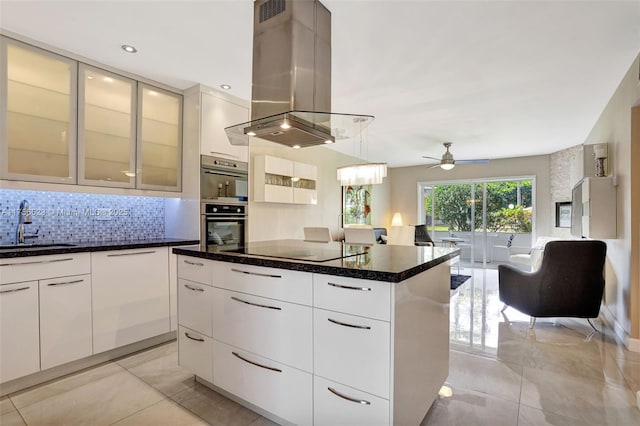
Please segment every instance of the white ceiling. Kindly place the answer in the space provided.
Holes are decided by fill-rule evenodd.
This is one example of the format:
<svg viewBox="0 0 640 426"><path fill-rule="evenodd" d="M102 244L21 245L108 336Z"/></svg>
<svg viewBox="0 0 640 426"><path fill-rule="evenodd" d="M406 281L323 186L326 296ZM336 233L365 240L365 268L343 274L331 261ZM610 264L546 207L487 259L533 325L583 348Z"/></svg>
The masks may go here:
<svg viewBox="0 0 640 426"><path fill-rule="evenodd" d="M421 155L441 156L443 141L454 141L452 149L456 159L499 158L545 154L582 143L640 50L640 1L566 1L387 1L323 0L332 13L332 108L334 112L371 114L377 117L366 134L366 159L373 161L386 161L392 166L427 164ZM233 94L249 100L251 89L252 0L158 1L0 1L0 27L5 30L180 89L199 83L214 87L227 82ZM123 44L135 45L139 51L136 55L125 54L119 47Z"/></svg>

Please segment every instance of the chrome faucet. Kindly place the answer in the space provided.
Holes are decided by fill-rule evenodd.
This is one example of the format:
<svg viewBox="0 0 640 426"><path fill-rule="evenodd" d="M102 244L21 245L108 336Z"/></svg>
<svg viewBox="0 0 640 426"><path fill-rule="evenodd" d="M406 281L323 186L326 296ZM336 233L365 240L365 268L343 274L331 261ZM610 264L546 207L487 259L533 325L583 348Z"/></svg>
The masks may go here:
<svg viewBox="0 0 640 426"><path fill-rule="evenodd" d="M19 206L19 218L17 230L16 240L16 244L24 244L26 238L37 238L39 229L35 234L24 234L24 224L31 224L32 222L28 201L26 200L22 200Z"/></svg>

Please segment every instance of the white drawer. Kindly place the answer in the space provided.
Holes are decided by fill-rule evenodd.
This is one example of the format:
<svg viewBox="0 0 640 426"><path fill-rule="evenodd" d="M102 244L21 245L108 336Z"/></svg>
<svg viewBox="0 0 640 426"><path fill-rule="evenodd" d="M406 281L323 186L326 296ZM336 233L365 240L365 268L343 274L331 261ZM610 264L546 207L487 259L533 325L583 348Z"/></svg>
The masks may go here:
<svg viewBox="0 0 640 426"><path fill-rule="evenodd" d="M272 361L214 340L214 384L239 397L266 410L285 420L298 425L311 425L313 413L312 402L313 375Z"/></svg>
<svg viewBox="0 0 640 426"><path fill-rule="evenodd" d="M222 289L213 288L213 335L215 339L274 360L312 373L313 366L312 353L312 334L313 330L312 321L313 311L311 307L254 296Z"/></svg>
<svg viewBox="0 0 640 426"><path fill-rule="evenodd" d="M211 338L179 325L178 330L178 361L179 365L198 376L210 382L213 382L213 364L212 360L213 354L213 342Z"/></svg>
<svg viewBox="0 0 640 426"><path fill-rule="evenodd" d="M367 317L390 321L391 297L391 283L366 280L318 274L313 274L314 302L315 307Z"/></svg>
<svg viewBox="0 0 640 426"><path fill-rule="evenodd" d="M314 308L314 373L324 377L385 398L389 398L390 378L390 324L382 321L332 312Z"/></svg>
<svg viewBox="0 0 640 426"><path fill-rule="evenodd" d="M390 410L389 401L352 388L329 381L314 375L314 426L321 426L363 425L372 426L390 425Z"/></svg>
<svg viewBox="0 0 640 426"><path fill-rule="evenodd" d="M312 302L312 273L247 265L222 262L214 262L214 286L245 293L311 306Z"/></svg>
<svg viewBox="0 0 640 426"><path fill-rule="evenodd" d="M213 336L212 331L212 309L213 299L212 292L213 288L206 285L182 279L178 279L178 321L180 325L202 333L210 337Z"/></svg>
<svg viewBox="0 0 640 426"><path fill-rule="evenodd" d="M212 267L212 262L208 260L195 257L183 256L181 254L178 258L178 277L203 284L211 285L213 276Z"/></svg>
<svg viewBox="0 0 640 426"><path fill-rule="evenodd" d="M75 275L87 274L91 273L90 253L76 253L72 254L64 254L41 256L31 256L25 257L0 259L0 284L60 277Z"/></svg>

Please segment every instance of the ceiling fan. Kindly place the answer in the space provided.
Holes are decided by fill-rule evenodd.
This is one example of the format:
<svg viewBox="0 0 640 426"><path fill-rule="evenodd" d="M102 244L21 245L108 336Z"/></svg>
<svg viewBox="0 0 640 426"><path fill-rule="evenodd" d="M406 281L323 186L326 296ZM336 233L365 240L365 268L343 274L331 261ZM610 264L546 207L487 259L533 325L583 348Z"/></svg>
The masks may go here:
<svg viewBox="0 0 640 426"><path fill-rule="evenodd" d="M445 170L450 170L454 168L456 164L485 164L489 162L489 159L464 160L454 160L453 155L448 149L452 146L452 142L444 142L443 144L447 151L443 154L441 159L433 157L427 156L423 156L423 158L431 159L439 161L439 164L431 166L431 168L440 167Z"/></svg>

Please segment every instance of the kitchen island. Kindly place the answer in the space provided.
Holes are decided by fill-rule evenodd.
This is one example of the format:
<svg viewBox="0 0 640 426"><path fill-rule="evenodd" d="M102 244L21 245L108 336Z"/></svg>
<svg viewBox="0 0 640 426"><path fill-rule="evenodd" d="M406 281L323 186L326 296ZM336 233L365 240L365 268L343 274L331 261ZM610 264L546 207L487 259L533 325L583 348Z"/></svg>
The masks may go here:
<svg viewBox="0 0 640 426"><path fill-rule="evenodd" d="M194 373L199 381L279 423L330 425L342 424L401 425L420 424L448 375L450 260L459 255L459 249L376 245L370 247L335 243L312 243L293 239L251 243L237 251L205 250L195 247L172 249L178 256L178 325L179 363Z"/></svg>

